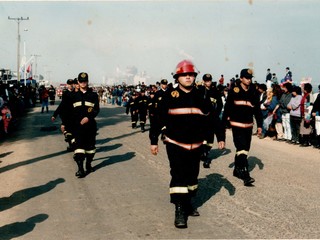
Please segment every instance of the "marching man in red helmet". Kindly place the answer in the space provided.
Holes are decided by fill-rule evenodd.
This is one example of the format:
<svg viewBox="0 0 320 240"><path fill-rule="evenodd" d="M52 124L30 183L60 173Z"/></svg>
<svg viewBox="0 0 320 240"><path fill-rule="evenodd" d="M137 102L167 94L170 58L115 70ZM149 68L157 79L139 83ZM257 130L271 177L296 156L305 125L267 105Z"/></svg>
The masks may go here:
<svg viewBox="0 0 320 240"><path fill-rule="evenodd" d="M149 137L151 142L151 153L157 155L159 150L158 145L158 136L162 134L161 138L166 145L167 154L170 164L170 172L171 176L170 187L170 202L175 204L175 219L174 223L177 228L187 228L187 222L188 216L199 216L199 212L192 205L191 199L195 196L198 186L198 177L200 165L200 160L202 152L202 144L205 137L205 126L212 106L209 98L205 99L195 85L195 80L198 73L193 63L187 60L182 60L177 66L173 76L178 84L176 88L169 89L163 96L157 107L157 122L151 126Z"/></svg>

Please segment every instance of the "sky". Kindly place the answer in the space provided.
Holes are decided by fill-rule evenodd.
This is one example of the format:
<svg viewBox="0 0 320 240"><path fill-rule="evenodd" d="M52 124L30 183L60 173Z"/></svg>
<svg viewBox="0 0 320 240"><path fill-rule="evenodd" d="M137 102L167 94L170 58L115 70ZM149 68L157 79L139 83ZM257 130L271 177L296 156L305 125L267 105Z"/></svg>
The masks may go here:
<svg viewBox="0 0 320 240"><path fill-rule="evenodd" d="M280 79L284 78L286 66L291 68L294 82L299 83L303 77L311 77L313 86L320 84L320 0L241 0L183 1L172 1L49 1L0 1L0 68L17 70L17 35L18 23L7 18L30 18L20 22L21 47L20 52L21 57L25 53L27 60L33 55L37 55L37 71L53 84L64 83L70 78L74 78L82 71L89 73L89 81L96 84L114 84L121 76L130 73L147 76L147 84L152 84L166 77L172 83L172 73L179 62L185 59L191 60L200 72L197 79L201 79L204 73L211 73L216 82L222 73L227 81L236 75L244 68L253 68L256 82L264 83L268 67ZM35 60L33 60L33 71L35 71Z"/></svg>

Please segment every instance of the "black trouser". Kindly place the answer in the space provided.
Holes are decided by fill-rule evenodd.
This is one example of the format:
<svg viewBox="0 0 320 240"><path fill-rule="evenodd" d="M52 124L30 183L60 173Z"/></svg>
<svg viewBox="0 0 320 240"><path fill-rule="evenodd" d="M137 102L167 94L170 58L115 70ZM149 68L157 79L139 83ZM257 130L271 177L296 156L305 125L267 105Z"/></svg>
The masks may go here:
<svg viewBox="0 0 320 240"><path fill-rule="evenodd" d="M82 161L82 163L86 157L87 161L92 161L93 158L95 154L96 148L95 149L96 137L96 133L97 129L96 124L95 122L90 123L92 124L89 123L82 125L77 126L74 131L75 142L74 144L75 148L74 153L76 156L75 160L78 161Z"/></svg>
<svg viewBox="0 0 320 240"><path fill-rule="evenodd" d="M147 112L143 110L141 110L140 109L139 114L140 125L145 125L146 121Z"/></svg>
<svg viewBox="0 0 320 240"><path fill-rule="evenodd" d="M171 176L170 187L170 202L176 204L181 203L181 204L185 203L190 202L191 197L195 196L198 186L198 179L199 171L200 167L201 147L191 150L187 150L181 147L171 143L166 144L167 153L170 165L170 172Z"/></svg>
<svg viewBox="0 0 320 240"><path fill-rule="evenodd" d="M236 148L235 163L235 167L238 168L247 168L248 166L247 156L250 149L251 142L252 136L252 128L244 128L232 127L233 139L234 144Z"/></svg>
<svg viewBox="0 0 320 240"><path fill-rule="evenodd" d="M299 142L300 127L301 121L301 117L291 116L290 114L290 122L292 137L292 141Z"/></svg>
<svg viewBox="0 0 320 240"><path fill-rule="evenodd" d="M135 127L137 123L138 119L138 114L135 112L131 112L131 117L132 127Z"/></svg>

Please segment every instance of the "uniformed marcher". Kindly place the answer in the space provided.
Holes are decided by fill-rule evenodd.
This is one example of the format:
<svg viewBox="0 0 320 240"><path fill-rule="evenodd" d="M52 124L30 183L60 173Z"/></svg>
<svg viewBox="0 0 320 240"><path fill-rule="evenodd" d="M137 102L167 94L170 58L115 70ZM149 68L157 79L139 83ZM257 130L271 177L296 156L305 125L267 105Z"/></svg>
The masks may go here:
<svg viewBox="0 0 320 240"><path fill-rule="evenodd" d="M209 98L211 102L212 106L209 117L208 126L206 126L207 131L207 135L203 145L203 150L202 159L204 168L210 168L211 160L209 157L209 152L213 146L214 140L214 136L216 135L218 143L218 148L224 148L225 142L225 130L223 126L219 117L223 106L222 102L221 93L217 90L216 86L212 84L212 75L208 73L204 74L202 79L205 85L199 87L203 94L204 98Z"/></svg>
<svg viewBox="0 0 320 240"><path fill-rule="evenodd" d="M145 88L142 88L139 96L137 97L138 109L139 118L141 131L144 132L145 130L146 119L148 110L148 98L145 93Z"/></svg>
<svg viewBox="0 0 320 240"><path fill-rule="evenodd" d="M232 129L234 144L236 148L236 153L234 163L234 168L233 175L243 180L245 186L251 186L255 180L249 175L248 154L250 149L253 125L253 117L254 115L257 123L257 134L260 136L262 132L262 114L260 108L258 95L254 85L252 83L253 71L250 69L242 69L240 75L240 83L235 84L230 90L224 109L223 120L225 124L228 120Z"/></svg>
<svg viewBox="0 0 320 240"><path fill-rule="evenodd" d="M155 93L156 105L156 109L158 104L161 101L162 97L164 94L168 89L168 80L166 79L162 79L160 82L160 89Z"/></svg>
<svg viewBox="0 0 320 240"><path fill-rule="evenodd" d="M73 120L72 115L69 113L72 112L71 97L72 92L73 94L73 88L74 80L72 79L68 79L67 82L67 91L63 91L62 98L61 102L57 108L54 112L51 118L54 122L58 115L59 115L61 119L61 130L64 135L65 139L65 140L68 144L67 151L73 151L73 147L72 145L74 141L73 135L72 134Z"/></svg>
<svg viewBox="0 0 320 240"><path fill-rule="evenodd" d="M126 114L128 114L130 110L131 117L131 121L132 129L136 128L138 119L138 104L136 98L137 100L137 93L135 92L134 91L128 101L126 108Z"/></svg>
<svg viewBox="0 0 320 240"><path fill-rule="evenodd" d="M74 132L75 142L74 159L78 166L78 170L76 173L76 177L82 178L94 170L91 165L91 163L94 157L96 150L95 146L96 140L97 125L95 119L100 110L99 107L99 102L97 93L93 92L91 88L89 88L88 83L88 73L82 72L78 75L79 91L73 93L71 100L73 109L72 113L74 117ZM85 160L86 172L83 165Z"/></svg>
<svg viewBox="0 0 320 240"><path fill-rule="evenodd" d="M151 149L152 154L157 155L159 150L158 145L158 137L161 132L161 138L165 144L170 165L170 172L171 176L170 187L170 202L175 204L175 218L174 225L178 228L186 228L188 216L199 216L199 212L192 205L191 199L195 196L198 186L198 178L203 141L205 137L205 128L203 127L208 119L208 114L210 113L211 105L209 98L205 99L199 90L195 86L195 80L198 72L191 61L185 60L177 65L175 72L173 76L178 83L178 87L167 90L159 103L157 112L159 119L155 125L151 125L150 133Z"/></svg>
<svg viewBox="0 0 320 240"><path fill-rule="evenodd" d="M148 113L150 125L151 127L152 123L153 125L155 121L156 109L156 102L155 93L154 91L150 91L149 93L148 104Z"/></svg>

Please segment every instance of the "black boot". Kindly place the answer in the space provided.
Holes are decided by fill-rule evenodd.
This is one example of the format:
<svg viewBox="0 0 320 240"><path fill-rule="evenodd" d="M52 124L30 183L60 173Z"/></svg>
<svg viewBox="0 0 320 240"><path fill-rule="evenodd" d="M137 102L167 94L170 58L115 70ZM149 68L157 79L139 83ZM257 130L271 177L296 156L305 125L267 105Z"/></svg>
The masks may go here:
<svg viewBox="0 0 320 240"><path fill-rule="evenodd" d="M44 107L42 107L41 113L45 112L44 111Z"/></svg>
<svg viewBox="0 0 320 240"><path fill-rule="evenodd" d="M176 204L175 207L176 207L175 212L175 219L174 224L176 228L187 228L187 218L186 213L184 209L182 204Z"/></svg>
<svg viewBox="0 0 320 240"><path fill-rule="evenodd" d="M201 159L203 162L203 167L206 168L210 168L211 160L208 156L209 155L210 147L209 147L206 145L204 145L203 148L203 152L201 158Z"/></svg>
<svg viewBox="0 0 320 240"><path fill-rule="evenodd" d="M200 214L197 209L198 208L194 208L191 203L192 202L186 204L186 212L187 216L190 216L195 217L200 216Z"/></svg>
<svg viewBox="0 0 320 240"><path fill-rule="evenodd" d="M250 175L247 167L239 168L240 167L235 167L233 172L233 176L234 176L238 178L243 180L245 186L252 186L252 183L255 182L255 179L250 177Z"/></svg>
<svg viewBox="0 0 320 240"><path fill-rule="evenodd" d="M132 125L132 129L136 128L136 122L133 122Z"/></svg>
<svg viewBox="0 0 320 240"><path fill-rule="evenodd" d="M95 171L91 164L93 159L93 157L91 156L89 157L87 157L86 162L86 174L88 174Z"/></svg>
<svg viewBox="0 0 320 240"><path fill-rule="evenodd" d="M140 124L141 128L141 131L144 132L145 132L145 127L144 123L142 123Z"/></svg>
<svg viewBox="0 0 320 240"><path fill-rule="evenodd" d="M77 178L82 178L86 176L83 166L83 161L84 161L83 157L78 155L79 154L75 154L74 156L74 160L76 161L78 167L78 171L75 174L75 176L79 177Z"/></svg>

